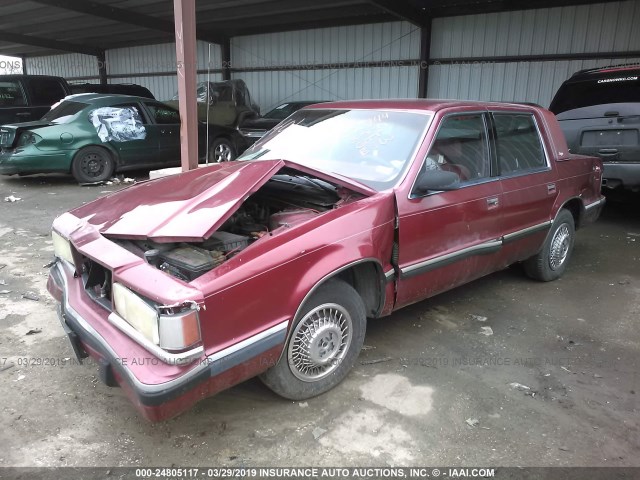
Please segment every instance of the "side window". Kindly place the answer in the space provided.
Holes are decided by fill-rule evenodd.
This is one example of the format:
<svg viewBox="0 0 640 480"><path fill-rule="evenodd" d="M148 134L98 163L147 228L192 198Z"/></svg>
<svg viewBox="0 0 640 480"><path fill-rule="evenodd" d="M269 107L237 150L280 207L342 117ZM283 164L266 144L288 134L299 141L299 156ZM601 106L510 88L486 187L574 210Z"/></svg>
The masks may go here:
<svg viewBox="0 0 640 480"><path fill-rule="evenodd" d="M179 124L180 122L179 112L167 106L157 103L145 103L151 113L152 117L157 124Z"/></svg>
<svg viewBox="0 0 640 480"><path fill-rule="evenodd" d="M529 170L544 168L547 164L543 146L533 116L529 114L493 114L496 132L497 153L501 175L508 175Z"/></svg>
<svg viewBox="0 0 640 480"><path fill-rule="evenodd" d="M129 104L123 104L106 107L100 107L90 111L88 117L89 121L94 127L99 138L104 142L112 141L115 142L126 142L134 140L144 140L146 137L146 129L138 106Z"/></svg>
<svg viewBox="0 0 640 480"><path fill-rule="evenodd" d="M24 93L20 84L18 81L2 81L0 84L0 106L5 107L12 107L25 106L26 104Z"/></svg>
<svg viewBox="0 0 640 480"><path fill-rule="evenodd" d="M33 99L33 104L36 106L50 106L57 102L66 96L66 93L63 87L57 79L43 77L45 78L29 78L28 81Z"/></svg>
<svg viewBox="0 0 640 480"><path fill-rule="evenodd" d="M443 121L425 161L423 170L442 170L454 172L459 176L461 182L472 182L479 179L490 177L490 162L487 147L485 121L482 113L447 116Z"/></svg>

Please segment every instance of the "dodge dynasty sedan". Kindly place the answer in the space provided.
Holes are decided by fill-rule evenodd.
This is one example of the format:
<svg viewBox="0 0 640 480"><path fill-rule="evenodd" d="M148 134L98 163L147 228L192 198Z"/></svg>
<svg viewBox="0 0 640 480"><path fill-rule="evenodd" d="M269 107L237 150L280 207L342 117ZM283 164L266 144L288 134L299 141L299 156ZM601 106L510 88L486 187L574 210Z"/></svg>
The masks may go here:
<svg viewBox="0 0 640 480"><path fill-rule="evenodd" d="M541 108L527 105L419 100L324 103L297 111L235 161L135 185L82 206L55 219L52 233L56 259L48 281L48 289L59 302L61 322L78 357L93 356L99 364L100 377L108 385L121 387L143 416L154 421L170 418L207 397L258 374L268 387L288 399L305 399L325 392L339 384L355 363L363 343L367 319L385 316L400 308L522 261L528 276L547 282L563 275L574 247L575 230L598 218L604 200L600 193L602 166L600 159L570 154L554 115Z"/></svg>

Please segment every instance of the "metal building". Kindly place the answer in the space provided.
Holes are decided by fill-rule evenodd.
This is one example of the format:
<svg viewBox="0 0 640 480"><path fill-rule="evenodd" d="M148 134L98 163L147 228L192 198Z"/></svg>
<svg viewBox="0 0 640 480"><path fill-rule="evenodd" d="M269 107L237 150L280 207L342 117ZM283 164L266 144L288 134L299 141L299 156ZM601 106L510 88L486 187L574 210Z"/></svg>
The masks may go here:
<svg viewBox="0 0 640 480"><path fill-rule="evenodd" d="M211 79L243 78L263 112L286 100L323 100L365 98L428 97L535 102L547 106L560 83L581 68L640 61L640 30L632 26L640 24L640 2L636 0L601 2L568 0L511 2L507 12L501 2L463 0L453 6L442 0L410 0L402 3L385 0L323 0L312 4L282 0L246 0L235 2L197 2L198 33L198 71L199 79L204 79L210 70ZM3 8L0 54L21 54L28 73L60 75L73 82L139 83L149 88L159 100L170 99L176 91L175 46L171 39L170 0L116 2L72 0L9 0ZM31 9L46 16L47 22L39 23L33 13L29 22L23 14ZM82 28L68 30L75 17L84 21ZM75 53L52 54L67 49Z"/></svg>

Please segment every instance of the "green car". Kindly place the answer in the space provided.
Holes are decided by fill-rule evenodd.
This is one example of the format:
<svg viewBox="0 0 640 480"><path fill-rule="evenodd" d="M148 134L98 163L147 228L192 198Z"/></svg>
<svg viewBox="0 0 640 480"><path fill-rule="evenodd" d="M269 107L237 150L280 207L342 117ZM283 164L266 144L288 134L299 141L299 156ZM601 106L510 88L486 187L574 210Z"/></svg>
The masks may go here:
<svg viewBox="0 0 640 480"><path fill-rule="evenodd" d="M178 110L149 98L119 95L79 94L68 96L38 121L19 123L0 127L0 174L27 174L56 172L71 173L79 183L92 183L107 180L116 172L137 169L149 169L180 165L180 119ZM209 128L209 161L216 162L232 160L247 147L238 130L215 125ZM206 125L199 122L199 158L205 160Z"/></svg>

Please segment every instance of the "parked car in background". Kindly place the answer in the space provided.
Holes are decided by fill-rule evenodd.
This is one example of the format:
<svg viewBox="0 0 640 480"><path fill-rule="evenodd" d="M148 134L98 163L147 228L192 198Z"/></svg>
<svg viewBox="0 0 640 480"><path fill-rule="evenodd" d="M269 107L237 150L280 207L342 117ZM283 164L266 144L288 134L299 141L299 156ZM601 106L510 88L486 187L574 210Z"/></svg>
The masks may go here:
<svg viewBox="0 0 640 480"><path fill-rule="evenodd" d="M271 110L263 116L252 116L242 120L239 126L240 131L247 139L249 143L253 143L264 136L267 132L273 128L283 120L296 111L302 108L313 104L326 102L326 100L321 101L298 101L283 103Z"/></svg>
<svg viewBox="0 0 640 480"><path fill-rule="evenodd" d="M128 83L114 84L108 84L104 85L96 83L83 83L81 84L70 84L70 88L73 94L84 93L116 94L143 97L153 99L155 98L151 91L145 87L137 84Z"/></svg>
<svg viewBox="0 0 640 480"><path fill-rule="evenodd" d="M70 87L64 79L60 77L41 75L0 75L0 125L9 123L30 121L39 119L56 103L71 93Z"/></svg>
<svg viewBox="0 0 640 480"><path fill-rule="evenodd" d="M56 259L47 288L58 302L61 321L79 358L90 355L96 359L102 381L112 386L119 385L144 416L155 421L172 417L201 400L257 374L275 393L298 401L324 393L342 381L356 361L364 340L367 319L385 316L398 309L521 261L529 277L548 282L564 274L572 253L576 230L597 219L604 200L600 192L602 162L597 158L570 154L555 117L543 108L511 104L415 100L332 102L299 110L248 150L238 161L138 184L74 209L54 220L52 235Z"/></svg>
<svg viewBox="0 0 640 480"><path fill-rule="evenodd" d="M197 101L198 119L202 122L218 125L236 127L244 118L260 115L260 109L252 100L248 89L244 81L239 79L218 82L200 82L197 86ZM178 94L176 93L172 100L164 102L178 109Z"/></svg>
<svg viewBox="0 0 640 480"><path fill-rule="evenodd" d="M178 111L160 102L146 98L121 95L77 94L67 98L37 121L0 126L0 174L27 174L57 172L70 173L81 183L99 182L110 178L113 173L129 170L180 165L180 119ZM232 161L247 146L244 138L234 129L221 126L211 126L209 130L209 162ZM201 159L205 159L206 149L206 125L199 123L199 152Z"/></svg>
<svg viewBox="0 0 640 480"><path fill-rule="evenodd" d="M550 110L556 114L567 140L571 152L601 157L604 163L603 186L611 189L619 187L636 191L640 190L640 65L607 67L578 71L559 88L550 106Z"/></svg>

